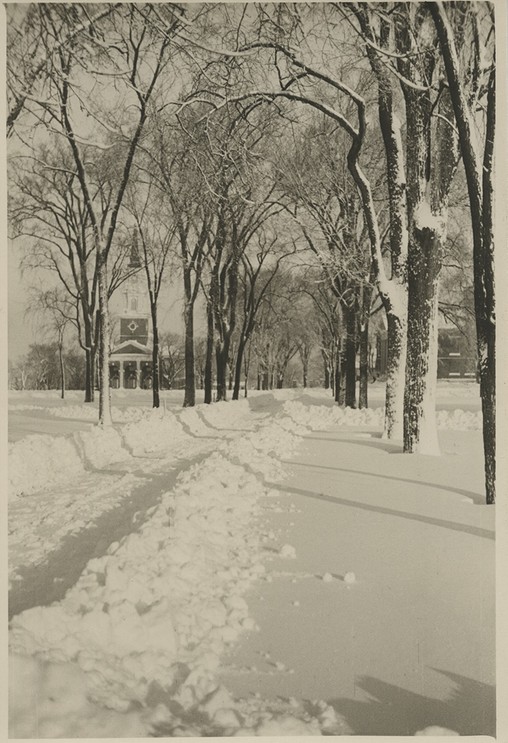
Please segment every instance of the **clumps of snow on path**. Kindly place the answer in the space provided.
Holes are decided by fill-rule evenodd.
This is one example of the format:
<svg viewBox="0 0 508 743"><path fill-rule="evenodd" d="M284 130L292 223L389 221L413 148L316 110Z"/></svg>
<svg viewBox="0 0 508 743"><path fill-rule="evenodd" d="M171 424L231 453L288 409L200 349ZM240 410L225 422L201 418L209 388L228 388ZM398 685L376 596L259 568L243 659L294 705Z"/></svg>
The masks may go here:
<svg viewBox="0 0 508 743"><path fill-rule="evenodd" d="M76 737L109 737L113 736L140 737L146 735L146 729L136 713L120 714L114 711L101 708L89 701L86 692L86 676L77 666L70 664L54 664L41 662L31 657L13 655L9 659L9 706L11 725L11 736L19 738L41 737L45 738Z"/></svg>
<svg viewBox="0 0 508 743"><path fill-rule="evenodd" d="M142 456L149 453L166 454L175 446L188 438L181 424L173 413L159 409L144 411L144 415L136 422L132 422L123 427L122 436L124 444L134 456Z"/></svg>
<svg viewBox="0 0 508 743"><path fill-rule="evenodd" d="M80 452L82 460L88 468L97 469L102 469L113 463L119 462L127 458L130 455L123 445L122 437L118 431L112 427L104 428L94 427L87 431L81 431L75 432L72 436Z"/></svg>
<svg viewBox="0 0 508 743"><path fill-rule="evenodd" d="M289 704L274 711L266 700L248 700L235 704L215 681L223 650L236 642L242 632L255 629L242 594L264 573L263 553L256 524L259 496L268 494L262 480L282 471L277 461L281 451L290 457L305 429L285 417L263 419L243 407L232 416L237 431L235 439L220 440L219 450L180 474L175 489L163 495L159 505L152 507L140 528L112 545L105 556L90 561L78 581L58 604L30 609L12 619L10 649L15 656L12 683L11 735L29 737L94 735L102 723L111 736L135 735L222 734L316 734L329 723L330 715L319 709L314 716L302 708L296 712ZM27 707L23 687L29 687L40 699L52 701L37 722ZM151 414L152 435L146 427L140 436L160 439L161 432L158 421L175 422L175 415L154 419ZM55 690L47 681L47 676L64 680ZM200 419L209 420L208 410L200 410ZM26 664L26 655L35 658Z"/></svg>
<svg viewBox="0 0 508 743"><path fill-rule="evenodd" d="M110 547L105 555L90 561L76 584L68 591L63 600L48 607L34 607L13 618L9 642L14 655L11 682L11 737L129 737L154 735L310 735L342 732L342 722L324 702L312 709L283 700L233 700L216 678L224 650L236 642L243 632L255 629L243 596L252 583L264 573L263 552L257 525L259 496L268 494L264 482L283 475L279 459L291 456L305 431L330 425L372 425L383 413L371 410L359 411L299 403L281 390L282 412L268 419L252 412L247 404L223 404L220 417L215 406L199 406L178 414L144 411L136 424L129 424L120 429L98 429L55 439L58 454L64 441L75 447L77 466L106 466L112 458L154 453L166 456L175 440L197 446L200 437L215 438L217 451L179 475L175 488L161 496L160 503L148 510L143 524ZM37 710L36 699L43 701Z"/></svg>
<svg viewBox="0 0 508 743"><path fill-rule="evenodd" d="M296 552L294 546L288 544L284 544L281 548L279 552L279 556L284 559L296 559Z"/></svg>
<svg viewBox="0 0 508 743"><path fill-rule="evenodd" d="M77 583L60 603L47 608L37 607L24 612L12 621L11 646L14 652L43 653L45 659L62 662L72 660L89 673L89 693L94 700L123 710L132 700L143 701L153 681L165 688L178 685L178 693L172 695L186 709L213 690L213 675L224 647L237 639L247 615L247 606L241 596L253 580L265 571L258 558L258 543L251 527L260 487L256 478L217 453L182 474L174 491L166 494L150 518L139 531L126 537L112 553L91 561ZM182 678L182 662L187 667Z"/></svg>
<svg viewBox="0 0 508 743"><path fill-rule="evenodd" d="M236 401L234 403L223 401L210 405L201 405L197 408L206 421L209 426L217 428L219 430L229 429L238 430L243 428L246 424L246 419L253 418L248 401L244 399Z"/></svg>
<svg viewBox="0 0 508 743"><path fill-rule="evenodd" d="M146 734L162 724L165 735L189 734L188 716L201 721L197 729L222 734L241 730L262 736L276 730L281 734L314 734L319 732L319 718L295 719L294 714L273 716L261 702L246 716L221 694L221 703L210 703L219 690L215 677L224 648L236 642L242 631L254 629L243 594L264 571L255 521L258 497L265 491L258 477L219 453L215 453L180 475L174 490L166 494L139 531L114 544L103 558L91 560L80 578L59 604L27 610L13 619L11 629L11 651L20 656L34 655L38 662L29 666L28 686L38 688L42 699L47 697L45 677L60 673L50 663L70 664L62 674L77 682L63 683L53 697L57 700L37 731L38 736L76 735L76 730L97 730L96 709L104 716L103 706L126 712L132 717L132 703L142 708L133 721L134 734ZM11 714L11 735L33 736L21 687L13 678L14 710L20 714ZM154 709L144 705L153 694L165 701ZM63 720L60 710L72 708L76 714ZM271 426L273 434L280 435L280 426ZM91 719L90 727L85 726L88 715ZM25 662L17 659L17 669Z"/></svg>

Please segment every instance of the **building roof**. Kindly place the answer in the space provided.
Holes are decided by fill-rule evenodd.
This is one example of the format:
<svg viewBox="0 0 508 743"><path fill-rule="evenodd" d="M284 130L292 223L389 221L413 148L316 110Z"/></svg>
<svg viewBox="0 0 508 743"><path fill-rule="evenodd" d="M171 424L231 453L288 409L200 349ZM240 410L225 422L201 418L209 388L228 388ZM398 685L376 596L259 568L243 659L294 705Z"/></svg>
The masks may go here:
<svg viewBox="0 0 508 743"><path fill-rule="evenodd" d="M143 355L151 355L152 349L133 340L134 341L126 341L122 343L115 347L111 353L111 356L118 355L132 354Z"/></svg>

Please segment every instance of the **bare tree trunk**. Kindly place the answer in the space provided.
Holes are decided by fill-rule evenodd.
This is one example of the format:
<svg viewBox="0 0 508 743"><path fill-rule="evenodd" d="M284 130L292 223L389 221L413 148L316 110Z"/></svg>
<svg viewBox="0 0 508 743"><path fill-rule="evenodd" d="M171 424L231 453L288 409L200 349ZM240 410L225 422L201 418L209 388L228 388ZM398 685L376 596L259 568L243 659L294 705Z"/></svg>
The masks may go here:
<svg viewBox="0 0 508 743"><path fill-rule="evenodd" d="M193 407L195 404L195 375L194 352L194 319L193 306L192 302L187 301L185 307L184 315L185 329L185 389L183 407Z"/></svg>
<svg viewBox="0 0 508 743"><path fill-rule="evenodd" d="M91 323L90 320L84 312L85 355L85 403L92 402L94 401L95 389L95 360L96 346Z"/></svg>
<svg viewBox="0 0 508 743"><path fill-rule="evenodd" d="M204 384L204 400L205 404L212 404L213 373L213 356L214 334L213 307L210 300L207 305L207 336L205 361Z"/></svg>
<svg viewBox="0 0 508 743"><path fill-rule="evenodd" d="M99 425L103 427L108 427L112 425L111 408L111 398L109 364L110 328L109 318L108 297L107 263L102 246L97 246L101 253L99 259L98 280L99 302L100 328L99 361L100 375L99 398Z"/></svg>
<svg viewBox="0 0 508 743"><path fill-rule="evenodd" d="M344 389L342 384L341 362L338 358L335 365L334 374L334 398L336 403L341 406L344 405Z"/></svg>
<svg viewBox="0 0 508 743"><path fill-rule="evenodd" d="M227 398L227 367L228 349L224 342L222 345L216 344L216 368L217 388L216 401L225 401Z"/></svg>
<svg viewBox="0 0 508 743"><path fill-rule="evenodd" d="M153 408L160 408L160 375L159 356L160 352L159 343L157 306L155 301L151 301L151 308L152 326L153 338L152 361L152 388Z"/></svg>
<svg viewBox="0 0 508 743"><path fill-rule="evenodd" d="M58 347L59 363L60 372L61 388L61 399L64 399L65 395L66 382L65 375L65 368L63 356L63 344L59 343Z"/></svg>
<svg viewBox="0 0 508 743"><path fill-rule="evenodd" d="M232 392L233 388L233 378L234 358L230 358L227 365L228 381L228 391Z"/></svg>
<svg viewBox="0 0 508 743"><path fill-rule="evenodd" d="M252 345L249 343L248 351L246 355L244 354L245 363L244 364L244 397L247 398L248 394L248 384L249 372L251 356Z"/></svg>
<svg viewBox="0 0 508 743"><path fill-rule="evenodd" d="M344 313L346 317L346 331L345 354L345 407L356 408L356 373L357 323L356 306L352 306L344 307Z"/></svg>
<svg viewBox="0 0 508 743"><path fill-rule="evenodd" d="M368 384L369 362L369 327L368 320L364 320L360 329L360 338L359 342L360 348L359 379L359 409L368 408Z"/></svg>
<svg viewBox="0 0 508 743"><path fill-rule="evenodd" d="M236 359L235 364L234 382L232 400L238 400L239 396L241 381L242 367L244 358L244 354L246 343L244 339L243 335L241 335L238 346Z"/></svg>
<svg viewBox="0 0 508 743"><path fill-rule="evenodd" d="M86 348L85 353L85 403L93 402L94 400L95 388L94 390L95 382L94 376L95 366L95 356L94 349L90 348Z"/></svg>

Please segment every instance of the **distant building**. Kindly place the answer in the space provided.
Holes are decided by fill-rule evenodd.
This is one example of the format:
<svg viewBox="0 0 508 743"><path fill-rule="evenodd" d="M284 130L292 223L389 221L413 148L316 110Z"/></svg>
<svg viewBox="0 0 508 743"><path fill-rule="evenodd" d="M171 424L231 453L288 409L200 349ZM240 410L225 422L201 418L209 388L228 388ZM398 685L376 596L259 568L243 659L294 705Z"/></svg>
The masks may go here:
<svg viewBox="0 0 508 743"><path fill-rule="evenodd" d="M437 378L446 378L476 377L477 365L475 350L471 348L471 342L455 327L441 327L438 331L438 363ZM375 329L375 357L372 366L378 376L386 374L388 351L387 331L382 326Z"/></svg>
<svg viewBox="0 0 508 743"><path fill-rule="evenodd" d="M152 361L153 339L149 303L145 283L140 273L134 273L124 284L123 296L124 300L119 322L119 337L110 355L110 382L112 387L121 389L152 388ZM137 233L134 234L129 265L129 269L134 271L141 266L137 243Z"/></svg>
<svg viewBox="0 0 508 743"><path fill-rule="evenodd" d="M444 327L439 329L438 346L438 378L469 377L476 377L477 373L477 362L475 350L471 347L471 343L457 327Z"/></svg>

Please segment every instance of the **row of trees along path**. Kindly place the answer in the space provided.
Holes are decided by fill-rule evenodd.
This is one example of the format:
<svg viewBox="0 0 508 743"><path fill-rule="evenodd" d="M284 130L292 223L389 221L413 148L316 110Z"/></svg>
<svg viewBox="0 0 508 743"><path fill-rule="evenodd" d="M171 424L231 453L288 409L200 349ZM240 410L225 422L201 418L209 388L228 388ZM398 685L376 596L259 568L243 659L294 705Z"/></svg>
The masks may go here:
<svg viewBox="0 0 508 743"><path fill-rule="evenodd" d="M448 241L449 212L455 183L465 183L471 217L462 234L465 266L469 231L472 241L472 277L483 424L486 499L495 500L495 309L493 263L492 190L495 120L495 17L489 4L427 2L373 4L345 2L310 5L167 5L115 4L108 6L32 5L8 8L8 116L11 231L23 241L23 267L33 273L52 272L87 359L86 401L93 400L95 355L99 355L99 423L111 425L109 370L110 333L109 299L136 266L126 266L133 233L139 242L140 268L145 272L154 333L153 402L159 406L158 307L169 277L181 276L185 331L185 405L195 405L195 317L197 300L204 302L207 332L204 370L205 402L211 402L214 363L218 400L226 400L228 367L234 370L233 398L237 398L254 349L259 365L271 347L262 341L277 275L307 276L306 292L321 318L321 339L336 398L347 405L356 405L355 359L360 348L361 377L359 405L367 405L368 322L375 311L385 312L388 337L385 436L402 440L405 453L439 454L435 415L439 291ZM305 365L309 346L302 333L295 344L290 324L280 348L281 370L297 352Z"/></svg>

